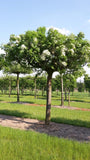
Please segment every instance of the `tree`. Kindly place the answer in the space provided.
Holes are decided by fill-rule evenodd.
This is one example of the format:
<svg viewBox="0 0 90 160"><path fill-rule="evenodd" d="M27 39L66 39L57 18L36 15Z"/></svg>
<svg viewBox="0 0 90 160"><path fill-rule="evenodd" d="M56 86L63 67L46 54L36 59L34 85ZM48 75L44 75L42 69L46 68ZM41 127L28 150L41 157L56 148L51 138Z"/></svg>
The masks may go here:
<svg viewBox="0 0 90 160"><path fill-rule="evenodd" d="M15 61L19 63L21 65L27 67L27 66L30 67L32 66L33 68L42 69L42 71L46 71L48 76L47 77L47 97L46 114L46 118L45 123L48 124L50 123L51 103L51 84L52 76L53 72L57 71L61 74L65 73L66 70L72 72L79 69L80 68L86 63L88 58L88 54L90 53L90 45L88 41L86 40L84 40L84 34L80 32L77 36L72 35L68 36L63 35L56 30L52 29L53 28L49 29L46 33L46 29L45 27L41 27L36 30L38 31L27 31L25 34L18 37L15 37L14 35L10 37L10 41L9 44L4 45L4 48L9 58L7 59L11 62Z"/></svg>
<svg viewBox="0 0 90 160"><path fill-rule="evenodd" d="M28 60L28 64L34 67L35 68L40 68L45 71L46 71L48 75L47 78L47 97L46 114L46 118L45 123L48 124L50 123L51 102L51 85L52 75L54 71L59 71L60 73L61 74L65 72L66 70L70 70L70 72L76 70L78 70L81 66L85 64L89 53L90 53L90 43L89 45L88 41L84 40L84 36L83 33L80 32L77 36L67 36L63 35L56 30L52 29L52 28L47 31L49 32L46 32L46 28L45 27L41 27L36 30L38 31L27 31L25 35L25 41L24 45L27 47L26 52L24 52L24 56L26 59L26 63Z"/></svg>
<svg viewBox="0 0 90 160"><path fill-rule="evenodd" d="M46 91L46 77L43 75L42 75L38 77L36 83L37 81L37 89L43 90L42 91L42 97L44 94L45 89Z"/></svg>
<svg viewBox="0 0 90 160"><path fill-rule="evenodd" d="M85 89L89 92L90 95L90 77L86 74L84 78Z"/></svg>
<svg viewBox="0 0 90 160"><path fill-rule="evenodd" d="M72 74L65 74L64 77L64 90L67 91L68 91L68 106L70 106L70 93L72 90L73 92L76 85L76 77ZM66 91L65 94L67 94Z"/></svg>
<svg viewBox="0 0 90 160"><path fill-rule="evenodd" d="M6 53L5 58L5 66L3 67L5 72L17 74L17 102L21 101L19 99L19 75L20 73L24 74L26 73L30 73L30 67L28 70L28 67L24 67L23 64L24 66L24 61L22 55L23 51L24 53L25 47L23 43L24 37L23 35L17 36L15 36L14 34L10 36L10 40L9 43L8 43L3 46L3 50L4 49Z"/></svg>
<svg viewBox="0 0 90 160"><path fill-rule="evenodd" d="M2 95L4 90L6 92L7 89L8 91L9 82L6 76L2 77L0 79L0 90L2 91Z"/></svg>
<svg viewBox="0 0 90 160"><path fill-rule="evenodd" d="M61 48L60 44L61 45L63 44L66 37L67 36L61 35L63 34L58 33L58 31L51 29L48 32L46 36L46 28L44 27L42 28L38 28L36 32L34 31L27 31L25 35L25 44L28 49L27 56L28 64L29 64L36 68L40 68L45 71L46 71L48 75L47 78L47 97L46 114L46 121L45 119L46 124L49 124L50 120L51 104L51 84L52 76L53 72L58 70L60 68L64 69L65 67L64 62L60 63L60 58L59 58L62 53L60 52ZM64 59L64 57L62 54L62 59Z"/></svg>

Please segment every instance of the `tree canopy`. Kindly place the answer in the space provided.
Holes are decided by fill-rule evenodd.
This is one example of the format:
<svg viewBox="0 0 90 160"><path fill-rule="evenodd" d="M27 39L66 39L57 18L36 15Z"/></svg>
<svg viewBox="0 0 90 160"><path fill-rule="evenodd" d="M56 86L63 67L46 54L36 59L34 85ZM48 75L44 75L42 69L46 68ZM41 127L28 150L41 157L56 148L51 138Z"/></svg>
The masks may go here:
<svg viewBox="0 0 90 160"><path fill-rule="evenodd" d="M72 72L77 71L88 62L89 58L90 50L90 43L86 40L84 39L84 35L81 31L78 35L74 35L72 34L67 36L60 33L58 31L51 28L47 31L45 27L40 27L35 31L28 31L23 35L18 36L16 37L13 35L10 36L10 41L8 44L4 45L4 49L8 55L8 60L11 62L16 62L26 67L30 67L38 69L41 69L42 71L46 71L48 75L47 78L47 96L46 115L46 124L49 124L50 120L51 99L51 84L52 76L53 72L57 71L61 74L67 72L65 71Z"/></svg>

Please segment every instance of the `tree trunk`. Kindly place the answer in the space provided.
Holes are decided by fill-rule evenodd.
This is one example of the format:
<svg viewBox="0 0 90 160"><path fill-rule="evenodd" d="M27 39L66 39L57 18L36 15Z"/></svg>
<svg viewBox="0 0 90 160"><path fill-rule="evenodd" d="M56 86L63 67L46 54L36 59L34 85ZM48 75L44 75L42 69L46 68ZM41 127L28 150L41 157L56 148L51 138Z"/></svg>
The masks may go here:
<svg viewBox="0 0 90 160"><path fill-rule="evenodd" d="M68 94L68 105L70 108L70 91Z"/></svg>
<svg viewBox="0 0 90 160"><path fill-rule="evenodd" d="M3 88L1 91L3 95Z"/></svg>
<svg viewBox="0 0 90 160"><path fill-rule="evenodd" d="M42 96L44 96L44 87L42 87Z"/></svg>
<svg viewBox="0 0 90 160"><path fill-rule="evenodd" d="M59 91L57 88L56 92L57 90L57 94L58 96L58 91Z"/></svg>
<svg viewBox="0 0 90 160"><path fill-rule="evenodd" d="M11 80L9 80L9 98L11 94Z"/></svg>
<svg viewBox="0 0 90 160"><path fill-rule="evenodd" d="M19 73L17 73L17 102L19 102Z"/></svg>
<svg viewBox="0 0 90 160"><path fill-rule="evenodd" d="M37 95L36 84L36 78L35 80L35 96L34 94L35 100Z"/></svg>
<svg viewBox="0 0 90 160"><path fill-rule="evenodd" d="M51 116L50 118L51 112L51 86L52 74L48 74L47 81L47 98L46 111L46 116L45 123L46 125L50 124L50 120Z"/></svg>
<svg viewBox="0 0 90 160"><path fill-rule="evenodd" d="M63 87L63 75L61 75L61 106L64 106L64 100Z"/></svg>
<svg viewBox="0 0 90 160"><path fill-rule="evenodd" d="M23 87L21 90L21 94L23 95L24 91Z"/></svg>
<svg viewBox="0 0 90 160"><path fill-rule="evenodd" d="M65 87L65 101L67 101L67 91Z"/></svg>

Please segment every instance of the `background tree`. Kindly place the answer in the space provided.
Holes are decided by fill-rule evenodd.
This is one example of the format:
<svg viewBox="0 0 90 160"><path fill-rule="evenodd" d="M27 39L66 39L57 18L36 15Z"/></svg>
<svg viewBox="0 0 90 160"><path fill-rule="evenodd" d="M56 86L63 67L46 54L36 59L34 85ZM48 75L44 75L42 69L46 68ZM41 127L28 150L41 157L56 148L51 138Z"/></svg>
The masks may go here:
<svg viewBox="0 0 90 160"><path fill-rule="evenodd" d="M4 70L5 72L17 74L17 102L19 102L19 77L20 73L24 74L26 73L30 73L30 69L27 69L29 68L22 66L24 65L23 56L22 58L22 53L23 53L25 49L25 45L23 44L24 38L24 36L22 35L19 36L11 35L10 38L9 44L8 42L7 44L3 46L3 50L4 49L6 53L5 58L5 63Z"/></svg>
<svg viewBox="0 0 90 160"><path fill-rule="evenodd" d="M60 75L57 75L56 77L52 79L52 89L57 91L57 96L58 94L58 92L61 91L61 86L60 79Z"/></svg>
<svg viewBox="0 0 90 160"><path fill-rule="evenodd" d="M64 78L64 83L65 97L65 101L67 99L66 97L67 91L68 93L68 106L70 106L70 92L73 92L75 87L76 87L76 77L74 75L70 74L65 74L63 78Z"/></svg>
<svg viewBox="0 0 90 160"><path fill-rule="evenodd" d="M42 96L44 96L44 91L46 91L46 77L43 75L42 75L38 77L37 80L37 89L42 90Z"/></svg>
<svg viewBox="0 0 90 160"><path fill-rule="evenodd" d="M77 82L77 86L78 92L84 92L85 87L84 83L80 81L81 82Z"/></svg>
<svg viewBox="0 0 90 160"><path fill-rule="evenodd" d="M89 92L89 96L90 94L90 76L89 76L86 74L84 78L85 89Z"/></svg>

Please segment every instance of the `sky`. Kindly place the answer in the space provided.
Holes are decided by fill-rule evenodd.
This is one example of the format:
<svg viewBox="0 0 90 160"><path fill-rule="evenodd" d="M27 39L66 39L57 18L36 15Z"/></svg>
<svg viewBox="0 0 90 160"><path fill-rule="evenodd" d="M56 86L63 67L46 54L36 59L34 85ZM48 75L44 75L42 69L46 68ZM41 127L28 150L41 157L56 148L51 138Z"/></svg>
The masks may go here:
<svg viewBox="0 0 90 160"><path fill-rule="evenodd" d="M10 35L13 34L17 35L25 33L28 30L35 30L39 27L43 27L44 26L48 28L50 27L54 27L58 28L64 33L73 33L76 35L80 32L84 32L85 36L85 40L86 39L90 40L90 0L0 0L0 45L8 42L9 40Z"/></svg>

